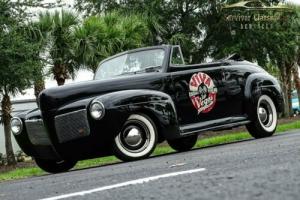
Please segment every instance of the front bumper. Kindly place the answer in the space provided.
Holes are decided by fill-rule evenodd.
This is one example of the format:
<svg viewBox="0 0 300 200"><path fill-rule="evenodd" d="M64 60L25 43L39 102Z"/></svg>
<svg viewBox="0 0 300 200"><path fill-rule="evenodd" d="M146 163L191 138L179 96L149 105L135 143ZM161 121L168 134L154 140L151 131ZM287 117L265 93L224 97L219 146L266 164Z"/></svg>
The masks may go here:
<svg viewBox="0 0 300 200"><path fill-rule="evenodd" d="M58 146L54 144L50 134L55 134L59 144L61 144L89 136L90 134L90 127L88 121L87 113L86 109L83 109L75 111L55 116L54 121L54 129L46 127L42 118L40 110L35 110L25 114L19 116L23 122L24 127L22 133L18 135L15 135L16 140L23 151L28 155L39 158L46 159L62 160L63 159L60 153L58 153L56 147Z"/></svg>
<svg viewBox="0 0 300 200"><path fill-rule="evenodd" d="M28 137L31 143L36 146L51 146L52 144L49 137L47 133L42 119L27 119L29 120L25 120L25 128L28 134Z"/></svg>
<svg viewBox="0 0 300 200"><path fill-rule="evenodd" d="M84 109L81 110L75 111L55 116L54 121L54 130L50 130L48 132L41 117L41 116L30 117L24 120L25 127L24 127L27 132L29 140L33 145L42 146L51 146L52 144L49 135L49 132L53 133L56 133L59 143L63 143L78 139L84 137L90 136L90 128L87 117L87 111Z"/></svg>
<svg viewBox="0 0 300 200"><path fill-rule="evenodd" d="M22 150L28 155L37 158L53 160L62 160L61 156L57 153L53 146L51 141L46 130L39 110L36 109L31 111L19 114L18 117L22 120L23 124L23 129L21 133L17 135L14 135L17 142Z"/></svg>

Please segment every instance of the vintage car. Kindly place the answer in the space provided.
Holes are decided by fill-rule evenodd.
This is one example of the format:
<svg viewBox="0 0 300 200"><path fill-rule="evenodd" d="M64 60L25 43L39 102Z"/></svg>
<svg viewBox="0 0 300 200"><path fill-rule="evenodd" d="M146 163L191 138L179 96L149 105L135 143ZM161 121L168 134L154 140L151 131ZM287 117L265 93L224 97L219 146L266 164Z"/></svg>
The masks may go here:
<svg viewBox="0 0 300 200"><path fill-rule="evenodd" d="M228 5L223 8L224 9L236 10L247 11L283 11L292 11L285 5L277 5L275 6L265 5L265 3L261 1L255 0L251 0L247 1L243 1Z"/></svg>
<svg viewBox="0 0 300 200"><path fill-rule="evenodd" d="M292 109L294 113L294 115L299 115L300 111L300 106L297 92L296 90L292 92L292 97L291 101L292 105Z"/></svg>
<svg viewBox="0 0 300 200"><path fill-rule="evenodd" d="M275 132L278 113L283 111L283 99L282 92L277 80L257 65L241 59L236 55L214 62L203 64L186 65L179 46L164 45L131 50L111 57L100 63L97 71L92 81L71 84L44 90L39 96L39 109L20 114L11 120L11 129L18 143L24 152L34 158L38 166L47 172L56 173L69 170L80 160L113 155L124 161L132 161L149 157L158 143L165 141L174 149L178 151L187 151L195 145L198 135L209 130L222 130L245 125L253 137L260 138L271 136Z"/></svg>

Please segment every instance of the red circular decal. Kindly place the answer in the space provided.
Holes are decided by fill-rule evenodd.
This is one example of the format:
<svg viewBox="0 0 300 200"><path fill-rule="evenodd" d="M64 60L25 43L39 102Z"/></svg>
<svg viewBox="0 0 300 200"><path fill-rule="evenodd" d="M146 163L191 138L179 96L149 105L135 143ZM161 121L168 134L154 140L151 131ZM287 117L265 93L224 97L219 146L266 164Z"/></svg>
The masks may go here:
<svg viewBox="0 0 300 200"><path fill-rule="evenodd" d="M199 72L199 73L193 75L191 78L189 85L189 95L192 102L194 106L197 110L198 114L203 113L207 113L212 110L216 102L217 89L214 84L213 81L210 76L204 73Z"/></svg>

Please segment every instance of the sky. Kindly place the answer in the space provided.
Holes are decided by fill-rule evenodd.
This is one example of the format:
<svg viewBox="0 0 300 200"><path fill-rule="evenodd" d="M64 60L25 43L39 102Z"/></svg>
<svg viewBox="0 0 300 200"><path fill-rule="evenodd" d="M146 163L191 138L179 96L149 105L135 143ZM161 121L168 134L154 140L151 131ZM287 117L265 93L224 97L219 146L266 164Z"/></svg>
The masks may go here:
<svg viewBox="0 0 300 200"><path fill-rule="evenodd" d="M295 3L300 5L300 0L287 0L290 2Z"/></svg>
<svg viewBox="0 0 300 200"><path fill-rule="evenodd" d="M94 79L93 78L93 73L89 71L83 70L79 70L75 79L73 80L70 79L66 81L66 84L69 84L73 82L80 82L90 80ZM33 88L25 90L25 95L19 95L13 98L13 100L29 99L33 99L35 98L34 94L34 90L32 89ZM57 87L56 81L53 80L53 77L47 77L45 81L46 88ZM65 5L66 8L68 8L72 5L73 5L74 0L62 0L62 1ZM291 2L300 5L300 0L288 0L288 2ZM42 9L34 9L36 10L32 10L32 11L37 13L43 11ZM55 0L45 0L44 2L48 3L55 2Z"/></svg>

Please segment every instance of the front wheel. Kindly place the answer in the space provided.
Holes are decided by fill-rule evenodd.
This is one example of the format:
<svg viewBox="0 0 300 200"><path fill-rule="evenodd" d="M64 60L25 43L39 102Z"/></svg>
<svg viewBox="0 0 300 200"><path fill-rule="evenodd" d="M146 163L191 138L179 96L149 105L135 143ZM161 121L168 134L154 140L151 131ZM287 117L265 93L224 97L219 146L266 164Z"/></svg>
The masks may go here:
<svg viewBox="0 0 300 200"><path fill-rule="evenodd" d="M190 136L189 136L172 140L169 140L167 141L171 148L179 152L187 151L193 148L193 147L196 143L198 138L198 135L192 135Z"/></svg>
<svg viewBox="0 0 300 200"><path fill-rule="evenodd" d="M125 123L120 133L115 137L113 147L115 156L121 160L126 161L132 161L141 159L149 157L154 150L156 146L157 142L157 131L156 127L154 123L148 116L144 115L136 114L132 114Z"/></svg>
<svg viewBox="0 0 300 200"><path fill-rule="evenodd" d="M259 99L256 108L256 114L253 121L249 124L245 125L250 134L255 138L261 138L268 137L273 135L276 129L278 120L276 108L273 101L270 97L266 95L262 95Z"/></svg>
<svg viewBox="0 0 300 200"><path fill-rule="evenodd" d="M43 170L50 173L59 173L68 171L76 165L77 161L70 161L62 160L64 161L47 160L35 158L35 161L38 166L39 167Z"/></svg>

